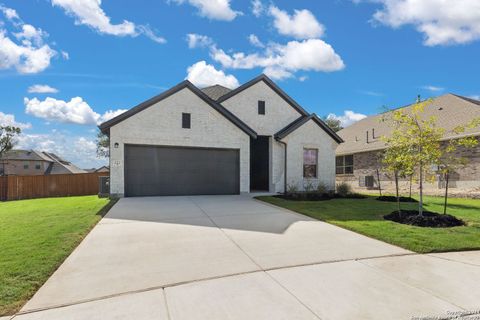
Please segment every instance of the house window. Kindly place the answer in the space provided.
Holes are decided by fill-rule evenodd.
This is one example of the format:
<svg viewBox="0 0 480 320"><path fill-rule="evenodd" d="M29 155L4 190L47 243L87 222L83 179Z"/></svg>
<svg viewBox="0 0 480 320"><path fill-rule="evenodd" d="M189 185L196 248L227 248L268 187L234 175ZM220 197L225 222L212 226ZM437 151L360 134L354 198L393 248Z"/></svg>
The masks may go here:
<svg viewBox="0 0 480 320"><path fill-rule="evenodd" d="M27 161L26 163L24 163L23 167L24 169L28 169L29 167L29 165Z"/></svg>
<svg viewBox="0 0 480 320"><path fill-rule="evenodd" d="M258 101L258 114L261 115L265 115L265 101Z"/></svg>
<svg viewBox="0 0 480 320"><path fill-rule="evenodd" d="M40 163L36 163L35 168L36 170L40 170L41 168L41 164Z"/></svg>
<svg viewBox="0 0 480 320"><path fill-rule="evenodd" d="M303 174L304 178L317 178L317 166L318 150L316 149L304 149L303 154Z"/></svg>
<svg viewBox="0 0 480 320"><path fill-rule="evenodd" d="M191 114L189 113L182 113L182 128L190 129L191 127Z"/></svg>
<svg viewBox="0 0 480 320"><path fill-rule="evenodd" d="M347 155L343 156L337 156L336 159L336 174L353 174L353 155Z"/></svg>

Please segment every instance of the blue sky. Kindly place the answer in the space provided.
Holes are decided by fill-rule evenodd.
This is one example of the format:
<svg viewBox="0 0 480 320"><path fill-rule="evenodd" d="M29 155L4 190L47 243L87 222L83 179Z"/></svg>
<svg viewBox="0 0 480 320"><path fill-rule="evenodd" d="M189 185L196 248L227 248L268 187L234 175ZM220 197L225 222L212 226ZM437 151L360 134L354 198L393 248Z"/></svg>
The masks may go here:
<svg viewBox="0 0 480 320"><path fill-rule="evenodd" d="M450 92L477 98L480 94L480 62L480 2L464 0L450 2L443 0L336 0L328 1L152 0L81 0L0 0L0 123L22 126L23 131L18 147L54 151L84 168L98 166L107 161L95 158L96 124L155 95L187 78L199 86L217 83L232 87L245 82L263 72L271 77L307 110L322 115L335 114L348 124L364 115L377 113L384 107L394 107L412 102L418 94L427 97Z"/></svg>

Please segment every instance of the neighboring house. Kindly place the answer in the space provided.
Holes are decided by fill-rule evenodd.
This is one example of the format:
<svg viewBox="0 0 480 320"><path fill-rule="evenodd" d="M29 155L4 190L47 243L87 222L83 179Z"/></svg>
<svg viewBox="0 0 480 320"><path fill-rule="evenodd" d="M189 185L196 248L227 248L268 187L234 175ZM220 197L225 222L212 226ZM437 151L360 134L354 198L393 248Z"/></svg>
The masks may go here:
<svg viewBox="0 0 480 320"><path fill-rule="evenodd" d="M333 190L335 182L335 149L342 140L315 115L307 112L267 77L262 75L233 90L217 85L200 89L188 81L184 81L161 94L100 125L100 130L110 136L110 190L113 195L124 196L217 194L237 194L241 192L261 191L282 192L290 185L302 189L306 180L316 185L321 182Z"/></svg>
<svg viewBox="0 0 480 320"><path fill-rule="evenodd" d="M74 164L59 157L55 153L44 152L33 150L10 150L4 154L0 160L0 175L38 175L61 174L67 174L86 173L86 171L75 166Z"/></svg>
<svg viewBox="0 0 480 320"><path fill-rule="evenodd" d="M388 189L393 190L394 186L392 175L385 172L382 168L380 151L386 148L381 136L390 136L392 129L388 122L381 120L389 118L382 114L365 118L344 129L337 132L344 141L337 149L336 166L337 182L345 181L351 184L354 189L378 189L378 183L377 168L382 189ZM455 127L466 124L475 118L480 118L480 101L452 94L446 94L433 99L431 104L427 105L423 114L426 118L435 117L437 126L445 129L444 141L461 137L451 132ZM466 157L469 161L468 165L459 169L454 173L450 174L450 180L449 187L456 188L458 192L475 190L480 187L480 146L470 150L459 149L459 155ZM440 188L444 188L444 179L442 175L433 173L426 180L434 183L427 183L426 187L434 193L438 192ZM465 133L465 135L480 136L480 128L476 128ZM409 177L404 177L400 184L403 189L409 188ZM408 112L410 105L403 108Z"/></svg>
<svg viewBox="0 0 480 320"><path fill-rule="evenodd" d="M90 173L94 173L98 172L103 173L108 173L110 170L108 166L102 166L98 168L85 169L86 172Z"/></svg>

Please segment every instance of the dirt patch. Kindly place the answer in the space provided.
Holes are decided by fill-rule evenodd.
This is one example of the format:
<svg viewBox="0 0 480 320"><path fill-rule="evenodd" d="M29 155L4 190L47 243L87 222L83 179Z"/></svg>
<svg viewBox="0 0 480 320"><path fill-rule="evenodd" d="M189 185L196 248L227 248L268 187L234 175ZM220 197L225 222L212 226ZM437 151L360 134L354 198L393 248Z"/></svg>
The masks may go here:
<svg viewBox="0 0 480 320"><path fill-rule="evenodd" d="M422 217L419 215L417 210L402 210L400 211L395 211L389 214L384 216L384 219L404 224L422 227L444 228L460 226L464 226L465 222L459 219L454 216L446 214L440 214L432 212L427 211L423 211Z"/></svg>

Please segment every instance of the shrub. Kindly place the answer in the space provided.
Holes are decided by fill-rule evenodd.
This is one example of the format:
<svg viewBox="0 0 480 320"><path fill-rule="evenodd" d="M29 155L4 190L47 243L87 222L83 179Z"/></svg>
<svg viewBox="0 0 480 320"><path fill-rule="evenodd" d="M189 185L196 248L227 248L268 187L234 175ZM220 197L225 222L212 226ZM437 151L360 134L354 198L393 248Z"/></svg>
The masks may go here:
<svg viewBox="0 0 480 320"><path fill-rule="evenodd" d="M327 186L323 182L319 182L317 186L317 187L316 191L321 194L327 194L329 190L328 190Z"/></svg>
<svg viewBox="0 0 480 320"><path fill-rule="evenodd" d="M298 188L296 184L287 184L287 193L293 194L291 193L296 193L298 192Z"/></svg>
<svg viewBox="0 0 480 320"><path fill-rule="evenodd" d="M338 184L337 184L336 188L338 196L344 197L348 196L352 191L351 186L347 183L343 182Z"/></svg>
<svg viewBox="0 0 480 320"><path fill-rule="evenodd" d="M313 183L311 181L307 180L308 181L304 182L304 190L306 193L310 193L311 192L315 189Z"/></svg>

